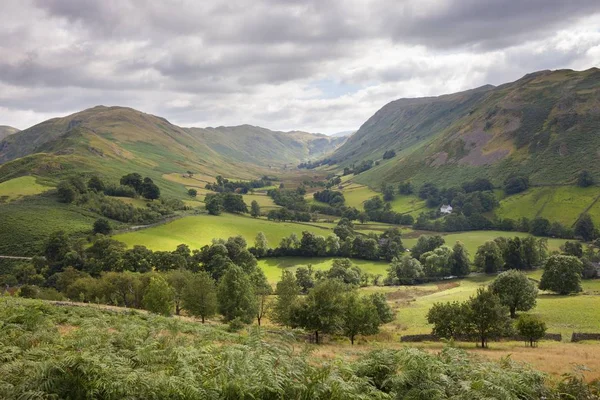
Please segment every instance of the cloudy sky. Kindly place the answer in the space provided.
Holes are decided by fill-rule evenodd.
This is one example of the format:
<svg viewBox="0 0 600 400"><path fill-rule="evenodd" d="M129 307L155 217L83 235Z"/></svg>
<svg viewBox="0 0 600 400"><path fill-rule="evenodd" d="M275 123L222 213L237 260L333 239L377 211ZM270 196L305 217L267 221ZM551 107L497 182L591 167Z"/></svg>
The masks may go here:
<svg viewBox="0 0 600 400"><path fill-rule="evenodd" d="M385 103L398 98L443 94L479 86L508 82L535 70L567 68L581 70L600 65L600 0L214 0L1 0L0 49L0 123L23 129L51 117L69 114L98 104L128 106L164 117L181 126L208 126L250 124L283 130L297 129L328 133L356 129Z"/></svg>

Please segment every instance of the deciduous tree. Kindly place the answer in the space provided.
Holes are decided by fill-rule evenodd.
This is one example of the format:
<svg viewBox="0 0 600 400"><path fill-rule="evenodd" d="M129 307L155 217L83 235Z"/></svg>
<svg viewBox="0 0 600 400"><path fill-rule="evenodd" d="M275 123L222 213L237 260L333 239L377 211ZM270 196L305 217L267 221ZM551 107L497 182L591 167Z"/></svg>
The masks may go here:
<svg viewBox="0 0 600 400"><path fill-rule="evenodd" d="M516 311L527 311L535 307L538 289L535 285L523 272L515 270L509 270L502 273L494 280L490 286L491 291L499 297L502 304L509 309L511 318L516 318Z"/></svg>

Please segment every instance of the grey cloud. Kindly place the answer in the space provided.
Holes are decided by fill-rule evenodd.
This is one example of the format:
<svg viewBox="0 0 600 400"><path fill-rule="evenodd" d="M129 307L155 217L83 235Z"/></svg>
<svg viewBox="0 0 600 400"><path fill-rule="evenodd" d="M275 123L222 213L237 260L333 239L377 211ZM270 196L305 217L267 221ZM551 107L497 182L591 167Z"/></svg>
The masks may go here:
<svg viewBox="0 0 600 400"><path fill-rule="evenodd" d="M0 107L44 113L76 110L98 104L124 105L161 115L178 124L206 122L214 125L252 123L285 130L330 127L334 131L357 127L375 110L396 97L435 94L457 87L464 89L486 83L503 83L536 69L563 68L584 57L585 50L598 43L562 51L556 43L547 42L557 29L575 29L580 18L599 13L599 0L422 0L252 0L206 1L183 0L163 1L139 0L3 0L4 25L0 27ZM320 100L316 82L333 80L358 89L343 99L325 95ZM531 47L536 40L547 45L547 50L531 55ZM484 62L487 55L503 62L494 65ZM419 57L410 57L416 45ZM459 58L442 62L449 54ZM184 104L174 108L168 104Z"/></svg>
<svg viewBox="0 0 600 400"><path fill-rule="evenodd" d="M421 15L418 2L411 6L406 4L397 7L380 4L376 11L383 23L391 30L396 41L409 43L420 44L437 48L444 48L462 46L473 46L482 49L495 49L507 47L529 41L568 26L576 20L600 12L600 3L596 0L461 0L440 1L437 7Z"/></svg>

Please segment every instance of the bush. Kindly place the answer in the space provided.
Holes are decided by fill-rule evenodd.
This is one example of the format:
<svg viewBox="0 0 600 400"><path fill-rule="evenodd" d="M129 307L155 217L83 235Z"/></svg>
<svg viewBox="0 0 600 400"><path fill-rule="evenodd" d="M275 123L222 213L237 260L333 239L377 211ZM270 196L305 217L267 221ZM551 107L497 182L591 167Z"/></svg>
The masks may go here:
<svg viewBox="0 0 600 400"><path fill-rule="evenodd" d="M538 318L534 316L527 314L521 314L516 324L516 328L519 334L529 343L530 347L534 347L534 346L539 340L543 338L546 332L546 324Z"/></svg>

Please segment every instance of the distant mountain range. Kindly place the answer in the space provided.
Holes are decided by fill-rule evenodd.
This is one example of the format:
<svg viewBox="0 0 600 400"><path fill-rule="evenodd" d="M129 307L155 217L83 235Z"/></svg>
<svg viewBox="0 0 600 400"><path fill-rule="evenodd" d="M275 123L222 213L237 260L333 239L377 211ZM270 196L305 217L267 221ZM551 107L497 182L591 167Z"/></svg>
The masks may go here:
<svg viewBox="0 0 600 400"><path fill-rule="evenodd" d="M353 130L351 131L344 131L335 133L331 135L328 136L332 137L348 137L355 133L357 131Z"/></svg>
<svg viewBox="0 0 600 400"><path fill-rule="evenodd" d="M269 168L278 167L293 167L303 161L322 157L343 143L345 139L303 132L279 132L248 125L211 128L182 128L170 123L166 119L141 112L130 108L97 106L65 117L52 119L6 137L0 143L0 182L22 174L59 175L75 171L117 176L127 170L143 172L153 176L190 170L210 175L221 174L234 177L253 177Z"/></svg>
<svg viewBox="0 0 600 400"><path fill-rule="evenodd" d="M467 91L435 97L396 100L386 105L365 122L332 156L340 168L369 160L380 161L379 165L357 176L354 180L377 187L383 182L398 182L409 180L419 183L429 181L446 186L457 184L476 177L487 177L500 184L509 174L519 173L529 176L534 184L572 183L581 169L588 169L596 178L600 178L600 69L593 68L582 72L569 70L543 71L529 74L514 82L495 87L490 85ZM388 160L382 160L383 152L394 149L396 156Z"/></svg>

